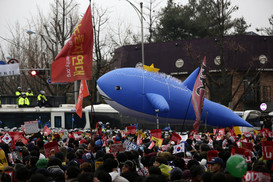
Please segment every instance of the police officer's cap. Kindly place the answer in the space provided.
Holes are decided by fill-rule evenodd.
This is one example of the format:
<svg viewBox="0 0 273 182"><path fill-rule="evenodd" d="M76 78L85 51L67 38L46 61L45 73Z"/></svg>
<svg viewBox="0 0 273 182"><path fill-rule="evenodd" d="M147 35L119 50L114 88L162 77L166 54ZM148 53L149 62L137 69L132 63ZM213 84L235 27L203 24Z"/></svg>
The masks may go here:
<svg viewBox="0 0 273 182"><path fill-rule="evenodd" d="M32 89L30 88L26 89L29 91Z"/></svg>
<svg viewBox="0 0 273 182"><path fill-rule="evenodd" d="M26 95L26 93L24 92L22 92L22 95Z"/></svg>
<svg viewBox="0 0 273 182"><path fill-rule="evenodd" d="M45 91L41 90L40 92L41 94L45 94Z"/></svg>

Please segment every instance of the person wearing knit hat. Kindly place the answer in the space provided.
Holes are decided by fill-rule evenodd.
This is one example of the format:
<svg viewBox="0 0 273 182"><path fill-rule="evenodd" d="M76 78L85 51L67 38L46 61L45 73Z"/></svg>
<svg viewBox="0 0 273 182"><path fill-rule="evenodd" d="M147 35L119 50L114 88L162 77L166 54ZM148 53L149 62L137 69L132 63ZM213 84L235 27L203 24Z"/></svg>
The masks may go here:
<svg viewBox="0 0 273 182"><path fill-rule="evenodd" d="M94 161L94 157L92 153L86 153L84 154L83 154L82 158L84 161L85 162L93 163Z"/></svg>
<svg viewBox="0 0 273 182"><path fill-rule="evenodd" d="M171 181L176 180L181 180L183 175L183 174L182 170L178 167L176 167L172 169L170 173L170 179Z"/></svg>
<svg viewBox="0 0 273 182"><path fill-rule="evenodd" d="M43 168L47 168L48 166L48 160L46 159L39 159L36 164L36 166L38 169Z"/></svg>

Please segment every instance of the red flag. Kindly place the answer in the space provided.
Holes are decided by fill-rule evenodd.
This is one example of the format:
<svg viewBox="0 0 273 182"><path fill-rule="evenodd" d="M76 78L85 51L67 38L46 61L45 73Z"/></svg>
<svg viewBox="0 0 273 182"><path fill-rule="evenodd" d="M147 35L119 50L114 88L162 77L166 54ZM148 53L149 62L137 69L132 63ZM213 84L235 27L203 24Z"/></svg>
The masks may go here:
<svg viewBox="0 0 273 182"><path fill-rule="evenodd" d="M150 130L151 136L152 137L153 136L157 138L161 138L161 129L153 129L155 130Z"/></svg>
<svg viewBox="0 0 273 182"><path fill-rule="evenodd" d="M127 126L126 128L127 130L127 134L126 132L127 135L132 134L136 134L136 126Z"/></svg>
<svg viewBox="0 0 273 182"><path fill-rule="evenodd" d="M141 135L138 135L137 140L137 145L141 145L142 141L141 137L139 136Z"/></svg>
<svg viewBox="0 0 273 182"><path fill-rule="evenodd" d="M273 160L273 141L262 141L262 152L263 160Z"/></svg>
<svg viewBox="0 0 273 182"><path fill-rule="evenodd" d="M44 145L45 155L47 158L50 156L50 152L53 148L55 150L55 154L59 151L58 144L58 142L56 141L52 141L54 142L49 142Z"/></svg>
<svg viewBox="0 0 273 182"><path fill-rule="evenodd" d="M193 126L193 128L197 131L199 130L200 124L201 116L204 100L205 87L206 79L206 68L207 70L206 63L206 58L205 56L200 70L196 80L195 83L192 94L192 102L196 117L196 120Z"/></svg>
<svg viewBox="0 0 273 182"><path fill-rule="evenodd" d="M176 142L176 144L180 144L178 143L182 140L181 139L180 135L174 132L172 132L172 135L170 140Z"/></svg>
<svg viewBox="0 0 273 182"><path fill-rule="evenodd" d="M152 141L149 146L148 149L152 149L155 145L155 143L156 142Z"/></svg>
<svg viewBox="0 0 273 182"><path fill-rule="evenodd" d="M218 155L219 151L215 150L211 150L207 152L207 161L210 162L213 158L218 157Z"/></svg>
<svg viewBox="0 0 273 182"><path fill-rule="evenodd" d="M92 63L93 41L94 43L93 36L93 30L91 12L91 7L89 6L84 16L80 22L75 29L69 41L65 45L55 59L51 67L51 79L52 83L61 82L72 82L78 80L92 80Z"/></svg>
<svg viewBox="0 0 273 182"><path fill-rule="evenodd" d="M89 92L87 86L86 80L81 80L80 88L78 97L76 105L76 113L81 119L82 117L82 108L83 98L89 96Z"/></svg>
<svg viewBox="0 0 273 182"><path fill-rule="evenodd" d="M51 132L51 130L45 125L43 129L43 133L47 134L45 135L48 136Z"/></svg>

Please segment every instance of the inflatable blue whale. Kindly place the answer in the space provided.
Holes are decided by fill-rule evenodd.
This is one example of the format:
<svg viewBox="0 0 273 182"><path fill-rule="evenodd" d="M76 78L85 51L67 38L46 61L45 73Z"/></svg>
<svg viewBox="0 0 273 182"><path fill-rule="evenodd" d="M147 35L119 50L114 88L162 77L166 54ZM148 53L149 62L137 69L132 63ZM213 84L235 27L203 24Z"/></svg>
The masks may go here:
<svg viewBox="0 0 273 182"><path fill-rule="evenodd" d="M195 115L191 100L192 91L199 69L198 67L184 82L165 74L149 72L139 68L121 68L109 72L100 77L97 81L97 86L98 90L107 103L120 112L127 115L131 115L156 122L156 115L158 115L160 122L177 123L194 123L195 119ZM244 120L227 107L209 100L205 99L201 117L201 123L205 123L212 126L223 127L241 126L254 127Z"/></svg>

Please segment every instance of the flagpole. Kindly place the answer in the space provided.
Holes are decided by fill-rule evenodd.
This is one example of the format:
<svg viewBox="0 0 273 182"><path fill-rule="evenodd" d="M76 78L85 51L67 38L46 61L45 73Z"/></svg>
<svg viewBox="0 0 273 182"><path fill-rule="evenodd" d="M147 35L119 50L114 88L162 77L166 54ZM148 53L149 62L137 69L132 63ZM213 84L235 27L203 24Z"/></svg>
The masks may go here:
<svg viewBox="0 0 273 182"><path fill-rule="evenodd" d="M184 120L181 131L183 131L186 118L189 108L191 100L192 100L192 93L191 96L189 100L189 101L186 112L184 119Z"/></svg>
<svg viewBox="0 0 273 182"><path fill-rule="evenodd" d="M204 132L206 133L207 129L206 122L207 124L207 119L208 111L206 111L205 124Z"/></svg>
<svg viewBox="0 0 273 182"><path fill-rule="evenodd" d="M91 81L90 87L91 87L91 97L90 112L90 124L89 122L90 126L90 133L92 133L92 129L93 117L93 110L94 112L93 103L93 96L94 95L96 94L95 91L93 91L92 86L93 85L92 82L93 79L89 81ZM90 5L91 20L92 18L92 13L91 4L91 0L89 0L90 4L89 7ZM93 63L93 61L92 59L91 62L91 63ZM93 25L92 28L93 30ZM93 65L93 64L92 65L93 68ZM92 96L92 92L93 94ZM92 69L94 68L91 69L94 70Z"/></svg>

